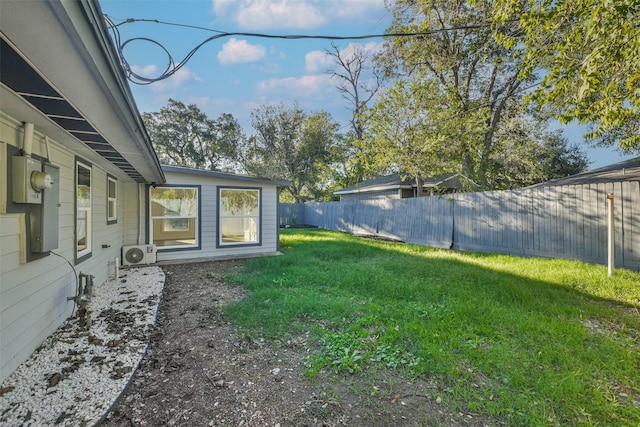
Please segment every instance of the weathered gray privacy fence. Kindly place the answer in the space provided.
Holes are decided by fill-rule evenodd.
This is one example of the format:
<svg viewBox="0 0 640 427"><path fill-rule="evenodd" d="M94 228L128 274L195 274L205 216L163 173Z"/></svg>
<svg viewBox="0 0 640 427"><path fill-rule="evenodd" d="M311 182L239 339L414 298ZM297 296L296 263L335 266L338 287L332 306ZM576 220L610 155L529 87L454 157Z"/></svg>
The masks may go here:
<svg viewBox="0 0 640 427"><path fill-rule="evenodd" d="M640 269L640 182L623 182L535 188L519 190L453 194L444 196L391 200L361 201L298 204L283 204L280 208L280 224L306 224L356 234L368 234L431 246L464 250L508 253L520 255L576 259L603 264L607 264L607 193L614 193L615 263L617 267Z"/></svg>

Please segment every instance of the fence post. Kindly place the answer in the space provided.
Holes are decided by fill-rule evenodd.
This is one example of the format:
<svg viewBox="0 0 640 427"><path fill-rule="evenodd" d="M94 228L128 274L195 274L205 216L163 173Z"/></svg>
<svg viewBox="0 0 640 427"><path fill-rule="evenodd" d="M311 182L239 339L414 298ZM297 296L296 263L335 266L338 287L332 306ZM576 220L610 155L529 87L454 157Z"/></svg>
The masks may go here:
<svg viewBox="0 0 640 427"><path fill-rule="evenodd" d="M612 276L614 272L615 254L614 252L615 248L615 243L614 239L615 235L614 222L614 217L613 206L614 196L611 192L607 195L608 205L608 266L608 276Z"/></svg>

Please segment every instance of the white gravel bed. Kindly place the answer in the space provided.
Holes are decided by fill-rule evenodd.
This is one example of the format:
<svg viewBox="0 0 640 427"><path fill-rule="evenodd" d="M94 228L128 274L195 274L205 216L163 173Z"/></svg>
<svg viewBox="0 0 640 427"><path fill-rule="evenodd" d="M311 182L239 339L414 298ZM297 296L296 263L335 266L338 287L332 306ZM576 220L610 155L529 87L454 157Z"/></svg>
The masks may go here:
<svg viewBox="0 0 640 427"><path fill-rule="evenodd" d="M89 328L82 328L77 317L70 318L36 350L32 356L15 370L0 386L0 424L4 426L90 426L100 421L126 387L145 353L156 318L165 278L162 270L158 266L122 270L119 278L109 280L95 290L89 306L91 313L91 324Z"/></svg>

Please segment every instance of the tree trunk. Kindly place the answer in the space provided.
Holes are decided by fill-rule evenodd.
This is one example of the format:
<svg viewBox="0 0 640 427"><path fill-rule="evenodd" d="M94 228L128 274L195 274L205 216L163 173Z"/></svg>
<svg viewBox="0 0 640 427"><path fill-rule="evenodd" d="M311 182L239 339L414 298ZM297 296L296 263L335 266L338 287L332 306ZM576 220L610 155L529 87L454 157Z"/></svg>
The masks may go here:
<svg viewBox="0 0 640 427"><path fill-rule="evenodd" d="M424 181L422 177L421 176L417 176L416 178L415 176L416 186L416 196L419 197L423 197L423 189Z"/></svg>

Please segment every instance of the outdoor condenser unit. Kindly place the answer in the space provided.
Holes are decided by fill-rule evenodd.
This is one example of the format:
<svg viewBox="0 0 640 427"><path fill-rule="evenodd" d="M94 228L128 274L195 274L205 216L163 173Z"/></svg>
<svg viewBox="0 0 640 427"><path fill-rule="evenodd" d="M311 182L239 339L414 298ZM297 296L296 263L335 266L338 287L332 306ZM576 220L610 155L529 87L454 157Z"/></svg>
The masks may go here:
<svg viewBox="0 0 640 427"><path fill-rule="evenodd" d="M132 245L130 246L123 246L122 251L122 255L123 265L136 265L151 264L156 262L156 249L157 249L155 245Z"/></svg>

